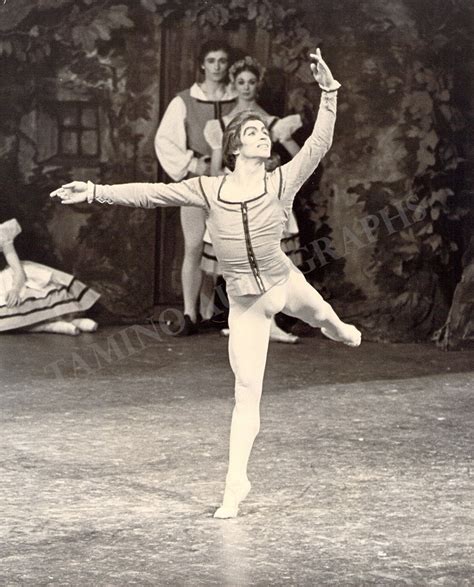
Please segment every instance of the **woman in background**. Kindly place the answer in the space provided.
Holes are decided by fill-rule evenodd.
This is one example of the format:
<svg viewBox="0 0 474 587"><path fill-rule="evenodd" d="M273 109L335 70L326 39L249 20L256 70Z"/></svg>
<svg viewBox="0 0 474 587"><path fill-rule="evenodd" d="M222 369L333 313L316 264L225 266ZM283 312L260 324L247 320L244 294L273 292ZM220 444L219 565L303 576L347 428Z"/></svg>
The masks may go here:
<svg viewBox="0 0 474 587"><path fill-rule="evenodd" d="M0 224L0 249L7 264L0 272L0 331L5 331L21 329L31 332L46 332L71 335L77 335L83 332L94 332L98 326L96 322L87 318L70 316L89 309L98 299L100 295L69 274L32 261L20 261L14 245L14 239L21 231L21 227L15 218Z"/></svg>

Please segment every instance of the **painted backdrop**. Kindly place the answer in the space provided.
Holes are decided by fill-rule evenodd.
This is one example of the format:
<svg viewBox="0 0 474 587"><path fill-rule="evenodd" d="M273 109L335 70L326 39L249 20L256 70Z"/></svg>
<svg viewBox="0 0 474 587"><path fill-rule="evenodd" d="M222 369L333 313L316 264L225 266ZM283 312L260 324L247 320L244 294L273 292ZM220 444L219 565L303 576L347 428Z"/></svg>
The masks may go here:
<svg viewBox="0 0 474 587"><path fill-rule="evenodd" d="M150 0L95 3L88 0L18 0L0 7L2 87L0 107L1 217L17 216L25 229L20 245L22 255L72 271L103 293L101 314L115 320L141 320L151 313L157 289L173 293L178 286L179 249L164 252L156 227L180 238L175 229L154 211L88 208L64 209L48 201L48 190L73 176L104 182L155 181L157 172L152 142L159 118L171 96L170 78L190 85L197 42L218 34L254 52L269 70L268 83L262 97L268 110L279 115L299 111L307 123L296 140L302 141L312 122L319 93L308 76L306 60L309 50L319 44L343 86L340 96L337 129L333 149L297 199L296 212L301 225L307 276L344 315L362 326L368 337L389 340L428 340L437 332L440 343L449 346L449 338L457 328L455 347L474 338L470 294L462 294L463 311L452 307L450 328L448 316L457 284L470 283L472 256L468 254L472 225L472 168L467 164L472 153L471 125L473 64L470 49L472 4L465 0L392 0L293 1L245 0L202 2L195 0ZM174 270L174 279L164 269L163 262Z"/></svg>

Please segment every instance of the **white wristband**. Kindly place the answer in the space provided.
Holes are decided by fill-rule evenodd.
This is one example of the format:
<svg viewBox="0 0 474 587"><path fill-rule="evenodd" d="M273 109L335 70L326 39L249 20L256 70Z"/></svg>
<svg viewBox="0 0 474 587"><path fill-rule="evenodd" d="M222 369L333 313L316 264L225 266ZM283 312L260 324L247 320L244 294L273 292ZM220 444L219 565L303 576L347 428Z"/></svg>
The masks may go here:
<svg viewBox="0 0 474 587"><path fill-rule="evenodd" d="M321 90L325 92L334 92L338 90L341 86L341 84L335 80L334 80L330 86L325 87L320 85Z"/></svg>
<svg viewBox="0 0 474 587"><path fill-rule="evenodd" d="M90 204L94 202L95 198L95 192L96 188L95 184L88 180L87 185L87 202Z"/></svg>

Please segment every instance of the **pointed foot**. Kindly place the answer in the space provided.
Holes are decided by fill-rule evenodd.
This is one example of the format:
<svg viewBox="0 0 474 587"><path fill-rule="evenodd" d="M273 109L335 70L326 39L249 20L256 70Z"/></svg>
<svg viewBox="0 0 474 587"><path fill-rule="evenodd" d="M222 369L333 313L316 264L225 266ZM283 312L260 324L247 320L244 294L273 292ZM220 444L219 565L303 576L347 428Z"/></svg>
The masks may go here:
<svg viewBox="0 0 474 587"><path fill-rule="evenodd" d="M223 519L237 518L239 505L247 496L251 488L251 483L246 479L245 481L233 482L227 482L226 485L223 502L222 506L215 511L214 518Z"/></svg>
<svg viewBox="0 0 474 587"><path fill-rule="evenodd" d="M322 334L328 338L337 342L342 342L342 343L352 347L358 347L361 343L361 333L355 326L348 324L344 324L342 328L331 330L331 331L324 327L321 328Z"/></svg>

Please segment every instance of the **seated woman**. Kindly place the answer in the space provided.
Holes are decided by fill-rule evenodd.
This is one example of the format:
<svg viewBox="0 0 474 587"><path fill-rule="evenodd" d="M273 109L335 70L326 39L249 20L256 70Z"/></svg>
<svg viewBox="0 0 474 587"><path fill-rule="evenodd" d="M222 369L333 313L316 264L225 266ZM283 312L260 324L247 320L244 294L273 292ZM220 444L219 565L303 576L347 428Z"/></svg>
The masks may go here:
<svg viewBox="0 0 474 587"><path fill-rule="evenodd" d="M302 124L300 115L291 115L281 119L266 112L257 102L258 92L264 76L264 71L260 64L252 57L247 56L232 65L229 71L229 76L237 94L237 104L230 113L219 120L208 121L204 131L204 136L212 149L211 166L211 175L221 175L227 172L223 167L222 140L223 132L235 116L243 112L253 112L261 116L270 132L273 143L279 142L293 158L300 150L299 145L292 139L292 135ZM297 266L302 263L299 238L299 230L294 214L291 210L283 230L281 242L282 248L287 255ZM208 275L213 275L215 281L220 272L208 231L207 229L204 238L204 243L201 268ZM295 343L299 340L297 336L286 332L277 326L275 319L272 319L270 335L270 340L287 343ZM266 171L273 171L280 163L278 155L272 151L272 155L266 163ZM228 329L222 329L222 333L228 336Z"/></svg>
<svg viewBox="0 0 474 587"><path fill-rule="evenodd" d="M71 335L77 335L81 332L94 332L98 326L96 322L87 318L77 317L78 313L89 309L99 299L100 295L72 276L63 272L32 261L20 261L14 246L14 239L21 231L21 227L15 218L0 224L0 249L7 264L0 272L0 331L5 331L21 329L31 332L48 332ZM77 316L72 319L71 314Z"/></svg>

